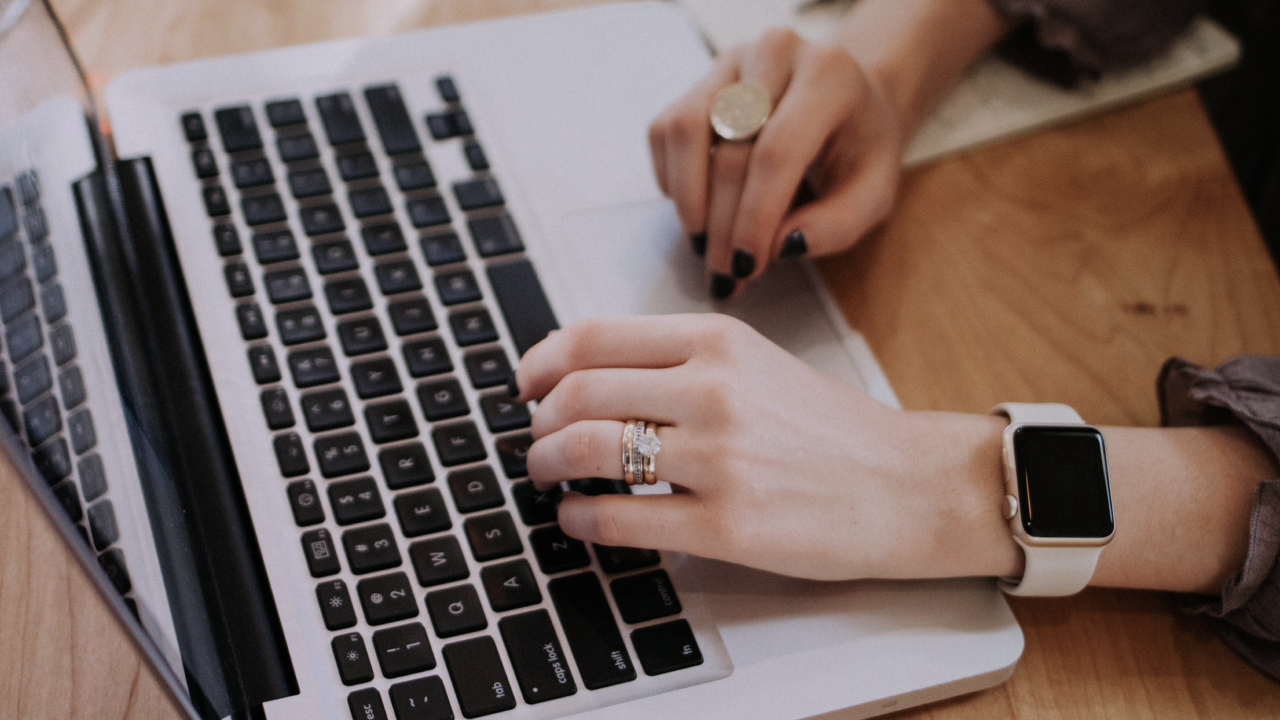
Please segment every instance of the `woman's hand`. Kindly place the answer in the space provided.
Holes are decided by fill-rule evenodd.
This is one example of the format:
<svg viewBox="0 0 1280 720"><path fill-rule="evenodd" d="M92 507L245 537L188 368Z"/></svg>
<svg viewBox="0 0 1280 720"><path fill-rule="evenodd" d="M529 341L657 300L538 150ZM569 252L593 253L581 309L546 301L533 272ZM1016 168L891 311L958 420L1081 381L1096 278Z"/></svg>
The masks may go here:
<svg viewBox="0 0 1280 720"><path fill-rule="evenodd" d="M758 276L772 260L807 253L826 254L848 248L889 213L897 191L904 140L903 123L874 79L842 47L811 44L789 30L774 30L754 44L725 51L707 77L660 116L650 127L650 144L658 185L673 201L696 252L705 253L711 293L721 299L730 296L741 281ZM752 82L770 92L775 111L753 142L714 141L708 117L714 96L721 88L738 81ZM793 203L805 181L817 198L795 207Z"/></svg>
<svg viewBox="0 0 1280 720"><path fill-rule="evenodd" d="M627 419L657 422L662 448L656 459L657 477L672 484L674 494L588 497L567 492L559 508L560 523L567 534L600 544L681 551L795 576L825 579L930 577L1016 573L1021 558L1000 513L1003 497L1000 462L1002 421L991 417L895 411L810 368L738 321L716 314L588 320L552 334L523 357L517 376L521 400L542 399L533 417L534 442L527 455L529 475L540 488L588 476L621 479L621 435Z"/></svg>

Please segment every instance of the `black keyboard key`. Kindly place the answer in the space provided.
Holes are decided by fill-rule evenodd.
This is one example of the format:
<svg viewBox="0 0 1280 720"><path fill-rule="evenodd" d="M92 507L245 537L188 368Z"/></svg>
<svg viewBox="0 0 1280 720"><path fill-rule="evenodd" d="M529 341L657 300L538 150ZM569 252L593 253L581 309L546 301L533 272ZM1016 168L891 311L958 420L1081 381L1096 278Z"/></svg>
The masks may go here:
<svg viewBox="0 0 1280 720"><path fill-rule="evenodd" d="M460 207L465 211L469 211L502 205L505 201L500 189L494 179L486 177L455 183L453 187L454 193Z"/></svg>
<svg viewBox="0 0 1280 720"><path fill-rule="evenodd" d="M341 343L345 354L350 357L384 350L388 347L379 322L376 317L367 317L343 322L338 325L338 331Z"/></svg>
<svg viewBox="0 0 1280 720"><path fill-rule="evenodd" d="M349 191L348 196L352 212L358 219L377 215L388 214L392 212L392 206L389 197L384 189L380 187Z"/></svg>
<svg viewBox="0 0 1280 720"><path fill-rule="evenodd" d="M577 687L570 671L565 653L547 611L537 610L501 619L498 625L524 699L531 704L547 701L575 694Z"/></svg>
<svg viewBox="0 0 1280 720"><path fill-rule="evenodd" d="M28 443L33 448L40 445L62 429L62 418L55 398L51 395L46 395L28 406L23 413L23 417Z"/></svg>
<svg viewBox="0 0 1280 720"><path fill-rule="evenodd" d="M272 184L276 182L271 167L265 158L253 158L248 160L232 161L231 166L232 178L236 187L242 189Z"/></svg>
<svg viewBox="0 0 1280 720"><path fill-rule="evenodd" d="M460 239L455 233L449 232L444 234L426 236L421 239L421 246L427 263L432 266L436 266L461 262L467 258Z"/></svg>
<svg viewBox="0 0 1280 720"><path fill-rule="evenodd" d="M403 571L363 580L357 584L357 591L368 625L380 625L416 617L420 612L407 576Z"/></svg>
<svg viewBox="0 0 1280 720"><path fill-rule="evenodd" d="M248 225L258 225L285 221L286 217L284 206L279 195L275 193L271 193L242 199L241 206L245 221Z"/></svg>
<svg viewBox="0 0 1280 720"><path fill-rule="evenodd" d="M496 644L492 638L485 636L446 645L441 651L449 672L462 713L466 718L475 718L515 708L516 701L497 651Z"/></svg>
<svg viewBox="0 0 1280 720"><path fill-rule="evenodd" d="M470 518L463 525L474 556L480 563L522 553L523 546L512 519L508 512L504 511Z"/></svg>
<svg viewBox="0 0 1280 720"><path fill-rule="evenodd" d="M542 601L542 596L528 562L522 559L488 566L481 570L481 579L492 608L496 613L536 604Z"/></svg>
<svg viewBox="0 0 1280 720"><path fill-rule="evenodd" d="M317 158L319 153L317 144L312 134L308 132L296 135L284 136L277 139L277 148L282 161L287 162L293 162Z"/></svg>
<svg viewBox="0 0 1280 720"><path fill-rule="evenodd" d="M436 275L435 283L441 302L446 305L451 305L477 301L482 298L482 292L474 275L468 268Z"/></svg>
<svg viewBox="0 0 1280 720"><path fill-rule="evenodd" d="M513 485L512 492L515 503L524 524L531 527L556 521L559 499L562 494L560 487L556 486L546 492L539 492L531 481L523 481Z"/></svg>
<svg viewBox="0 0 1280 720"><path fill-rule="evenodd" d="M385 517L385 508L376 484L372 478L366 476L347 481L333 483L327 488L331 507L334 513L336 522L340 525L348 525Z"/></svg>
<svg viewBox="0 0 1280 720"><path fill-rule="evenodd" d="M295 424L295 420L287 393L283 388L272 388L262 391L260 399L268 427L273 430L283 429L291 427Z"/></svg>
<svg viewBox="0 0 1280 720"><path fill-rule="evenodd" d="M233 298L249 297L255 293L255 289L250 271L245 263L233 263L224 267L224 274L228 287L229 292Z"/></svg>
<svg viewBox="0 0 1280 720"><path fill-rule="evenodd" d="M332 193L332 187L324 168L313 168L304 170L293 170L288 175L288 182L291 193L296 198L308 198Z"/></svg>
<svg viewBox="0 0 1280 720"><path fill-rule="evenodd" d="M288 230L275 231L277 232L258 233L252 236L252 241L256 256L260 264L266 265L274 263L294 260L299 258L299 252L292 232Z"/></svg>
<svg viewBox="0 0 1280 720"><path fill-rule="evenodd" d="M63 324L54 328L50 333L49 342L55 364L61 366L75 358L77 353L77 348L72 329L69 324Z"/></svg>
<svg viewBox="0 0 1280 720"><path fill-rule="evenodd" d="M593 573L586 572L552 580L548 584L548 590L558 614L567 640L574 653L580 676L585 686L593 690L634 680L636 673L599 581Z"/></svg>
<svg viewBox="0 0 1280 720"><path fill-rule="evenodd" d="M55 323L66 315L67 309L65 299L61 285L57 283L48 283L41 288L41 306L46 324L51 324Z"/></svg>
<svg viewBox="0 0 1280 720"><path fill-rule="evenodd" d="M397 720L454 720L454 715L442 680L435 676L430 676L392 685L389 692Z"/></svg>
<svg viewBox="0 0 1280 720"><path fill-rule="evenodd" d="M477 308L456 313L450 316L450 323L456 341L459 345L464 346L492 342L498 340L498 334L488 310L483 308Z"/></svg>
<svg viewBox="0 0 1280 720"><path fill-rule="evenodd" d="M37 206L36 207L28 208L23 218L23 223L26 230L29 242L36 243L45 239L48 234L48 224L44 211L41 207Z"/></svg>
<svg viewBox="0 0 1280 720"><path fill-rule="evenodd" d="M434 487L396 496L395 507L402 531L406 537L414 537L443 531L451 528L452 524L444 505L441 493Z"/></svg>
<svg viewBox="0 0 1280 720"><path fill-rule="evenodd" d="M18 228L18 220L12 192L7 186L0 188L0 239L6 238L15 233Z"/></svg>
<svg viewBox="0 0 1280 720"><path fill-rule="evenodd" d="M448 484L456 506L460 513L469 513L501 506L505 501L504 495L496 477L489 466L483 465L451 473L448 478Z"/></svg>
<svg viewBox="0 0 1280 720"><path fill-rule="evenodd" d="M400 336L410 335L435 330L438 326L430 307L425 297L419 296L389 303L388 310L396 334Z"/></svg>
<svg viewBox="0 0 1280 720"><path fill-rule="evenodd" d="M70 520L74 523L78 523L83 517L83 511L75 484L71 482L61 484L54 488L54 494L63 508Z"/></svg>
<svg viewBox="0 0 1280 720"><path fill-rule="evenodd" d="M441 462L447 467L484 460L487 454L477 428L470 422L463 422L452 425L437 427L433 430L433 441Z"/></svg>
<svg viewBox="0 0 1280 720"><path fill-rule="evenodd" d="M529 427L531 419L527 404L511 400L506 390L481 397L481 408L487 425L491 432L498 433L516 429Z"/></svg>
<svg viewBox="0 0 1280 720"><path fill-rule="evenodd" d="M441 76L436 79L436 86L442 100L447 103L456 103L460 101L460 95L453 77L447 76Z"/></svg>
<svg viewBox="0 0 1280 720"><path fill-rule="evenodd" d="M339 156L337 160L340 175L344 181L348 182L377 176L379 171L373 156L367 152L362 152L354 154Z"/></svg>
<svg viewBox="0 0 1280 720"><path fill-rule="evenodd" d="M423 287L412 260L402 260L383 263L376 266L375 271L379 286L384 295L392 295L404 292L419 290Z"/></svg>
<svg viewBox="0 0 1280 720"><path fill-rule="evenodd" d="M311 470L300 436L294 432L290 432L275 436L273 443L275 452L281 474L285 477L293 477L305 474Z"/></svg>
<svg viewBox="0 0 1280 720"><path fill-rule="evenodd" d="M313 246L312 253L316 263L317 270L323 274L328 274L356 269L358 265L358 261L350 242L345 239L333 242L319 243Z"/></svg>
<svg viewBox="0 0 1280 720"><path fill-rule="evenodd" d="M399 226L395 224L383 224L362 228L362 236L367 252L373 256L403 251L408 248ZM386 212L390 212L389 206Z"/></svg>
<svg viewBox="0 0 1280 720"><path fill-rule="evenodd" d="M379 461L387 486L394 490L430 483L435 479L434 473L424 447L419 442L402 445L383 449L379 454Z"/></svg>
<svg viewBox="0 0 1280 720"><path fill-rule="evenodd" d="M102 551L119 539L119 532L115 514L110 500L103 500L88 509L88 522L91 536L95 549Z"/></svg>
<svg viewBox="0 0 1280 720"><path fill-rule="evenodd" d="M257 345L248 349L247 353L255 381L259 384L267 384L277 382L282 378L273 349L270 345Z"/></svg>
<svg viewBox="0 0 1280 720"><path fill-rule="evenodd" d="M296 309L278 312L276 316L276 322L283 344L290 345L304 343L323 339L327 336L324 326L319 314L314 307L308 306Z"/></svg>
<svg viewBox="0 0 1280 720"><path fill-rule="evenodd" d="M339 232L345 230L345 223L337 206L333 204L326 204L310 207L305 207L300 210L300 215L304 231L309 236L313 236Z"/></svg>
<svg viewBox="0 0 1280 720"><path fill-rule="evenodd" d="M635 630L631 633L631 638L639 660L646 674L652 676L696 666L703 662L703 658L689 623L682 619Z"/></svg>
<svg viewBox="0 0 1280 720"><path fill-rule="evenodd" d="M304 268L291 268L287 269L269 272L264 274L264 283L271 302L277 304L292 302L312 298L312 293Z"/></svg>
<svg viewBox="0 0 1280 720"><path fill-rule="evenodd" d="M435 196L408 201L407 208L410 219L414 226L420 228L446 224L450 222L451 217L442 198Z"/></svg>
<svg viewBox="0 0 1280 720"><path fill-rule="evenodd" d="M187 141L192 142L199 142L207 139L207 131L201 115L196 112L189 112L181 115L181 124Z"/></svg>
<svg viewBox="0 0 1280 720"><path fill-rule="evenodd" d="M608 574L615 574L657 565L660 561L660 555L657 550L624 547L606 546L595 544L594 546L597 558L603 571Z"/></svg>
<svg viewBox="0 0 1280 720"><path fill-rule="evenodd" d="M316 591L317 597L325 625L328 630L339 630L354 626L358 622L346 583L339 579L318 584Z"/></svg>
<svg viewBox="0 0 1280 720"><path fill-rule="evenodd" d="M394 171L398 187L405 192L422 189L429 189L435 187L437 183L432 170L426 162L416 162L395 166Z"/></svg>
<svg viewBox="0 0 1280 720"><path fill-rule="evenodd" d="M421 151L421 146L404 103L397 87L392 85L365 88L365 97L384 147L388 155Z"/></svg>
<svg viewBox="0 0 1280 720"><path fill-rule="evenodd" d="M96 432L89 408L85 408L69 415L67 419L68 434L72 448L78 456L95 447L97 441Z"/></svg>
<svg viewBox="0 0 1280 720"><path fill-rule="evenodd" d="M286 487L292 513L296 523L300 528L324 522L325 514L319 500L318 492L313 482L309 479L291 483Z"/></svg>
<svg viewBox="0 0 1280 720"><path fill-rule="evenodd" d="M342 92L331 95L316 97L316 105L330 143L334 145L363 141L365 137L353 100L348 93Z"/></svg>
<svg viewBox="0 0 1280 720"><path fill-rule="evenodd" d="M73 409L85 401L86 397L86 392L82 374L78 367L73 366L59 372L59 385L64 407L68 409Z"/></svg>
<svg viewBox="0 0 1280 720"><path fill-rule="evenodd" d="M353 425L355 421L351 407L347 399L345 390L338 388L314 392L302 396L301 401L302 413L309 429L313 432L320 432Z"/></svg>
<svg viewBox="0 0 1280 720"><path fill-rule="evenodd" d="M277 128L292 125L306 123L306 117L301 102L296 99L291 99L266 103L266 110L269 122L272 126Z"/></svg>
<svg viewBox="0 0 1280 720"><path fill-rule="evenodd" d="M303 534L301 541L310 574L316 578L324 577L338 573L341 569L332 537L326 529L322 528Z"/></svg>
<svg viewBox="0 0 1280 720"><path fill-rule="evenodd" d="M17 238L0 235L5 238L0 241L0 278L8 278L26 268L26 256L21 241ZM0 205L0 224L4 222L2 205ZM6 195L0 194L0 204ZM10 229L7 235L11 235L14 229ZM12 212L12 206L8 209ZM48 247L46 244L41 247Z"/></svg>
<svg viewBox="0 0 1280 720"><path fill-rule="evenodd" d="M490 165L486 155L481 145L476 140L469 140L464 145L464 155L470 167L477 172L485 171L489 169Z"/></svg>
<svg viewBox="0 0 1280 720"><path fill-rule="evenodd" d="M237 306L236 315L242 337L245 341L260 339L266 337L268 332L264 317L257 302L248 302Z"/></svg>
<svg viewBox="0 0 1280 720"><path fill-rule="evenodd" d="M195 172L198 178L204 179L218 176L219 170L213 154L211 150L206 148L192 151L192 161Z"/></svg>
<svg viewBox="0 0 1280 720"><path fill-rule="evenodd" d="M380 692L375 688L366 688L348 694L348 708L354 720L389 720L385 709Z"/></svg>
<svg viewBox="0 0 1280 720"><path fill-rule="evenodd" d="M419 431L409 404L403 400L395 400L390 402L365 406L365 416L370 435L374 442L380 444L416 437Z"/></svg>
<svg viewBox="0 0 1280 720"><path fill-rule="evenodd" d="M474 134L474 128L467 112L463 109L457 109L450 114L450 119L457 134L465 136Z"/></svg>
<svg viewBox="0 0 1280 720"><path fill-rule="evenodd" d="M20 363L43 346L44 340L40 322L34 314L29 314L21 317L8 325L6 329L5 338L8 348L10 362Z"/></svg>
<svg viewBox="0 0 1280 720"><path fill-rule="evenodd" d="M403 353L409 374L416 378L439 374L452 371L453 365L443 341L438 338L429 338L422 340L403 344Z"/></svg>
<svg viewBox="0 0 1280 720"><path fill-rule="evenodd" d="M58 438L42 446L34 452L32 457L34 463L41 474L51 486L70 475L72 467L66 441L62 438Z"/></svg>
<svg viewBox="0 0 1280 720"><path fill-rule="evenodd" d="M620 480L612 480L601 478L586 478L569 482L569 490L589 496L612 495L624 495L631 494L631 486Z"/></svg>
<svg viewBox="0 0 1280 720"><path fill-rule="evenodd" d="M461 585L431 592L426 595L426 605L437 635L444 638L481 630L489 625L476 590L472 585Z"/></svg>
<svg viewBox="0 0 1280 720"><path fill-rule="evenodd" d="M560 328L532 265L526 259L512 263L490 267L487 273L518 352L522 356L530 348L545 338L550 331Z"/></svg>
<svg viewBox="0 0 1280 720"><path fill-rule="evenodd" d="M458 135L457 130L453 122L451 115L447 113L434 113L426 116L426 123L429 131L433 138L438 141L449 139Z"/></svg>
<svg viewBox="0 0 1280 720"><path fill-rule="evenodd" d="M578 540L565 535L559 526L551 526L534 530L530 534L530 542L541 570L548 575L586 567L591 563L584 543Z"/></svg>
<svg viewBox="0 0 1280 720"><path fill-rule="evenodd" d="M231 153L247 150L260 149L263 145L252 109L248 105L216 110L214 116L225 151Z"/></svg>
<svg viewBox="0 0 1280 720"><path fill-rule="evenodd" d="M362 399L374 398L401 392L403 388L400 381L397 370L392 360L388 358L379 358L352 365L351 372L357 395Z"/></svg>
<svg viewBox="0 0 1280 720"><path fill-rule="evenodd" d="M655 570L613 580L611 584L611 589L621 615L626 622L633 624L671 615L678 614L682 609L669 577L664 570Z"/></svg>
<svg viewBox="0 0 1280 720"><path fill-rule="evenodd" d="M531 435L527 433L500 438L496 442L496 448L506 476L512 479L527 476L527 452L533 441Z"/></svg>
<svg viewBox="0 0 1280 720"><path fill-rule="evenodd" d="M98 560L100 565L117 591L122 595L130 591L132 586L122 550L118 548L113 548L99 555Z"/></svg>
<svg viewBox="0 0 1280 720"><path fill-rule="evenodd" d="M374 633L373 642L383 676L387 678L395 678L433 669L436 665L436 660L432 651L426 631L420 623L411 623L406 625L380 630Z"/></svg>
<svg viewBox="0 0 1280 720"><path fill-rule="evenodd" d="M322 438L315 440L315 451L323 476L329 478L365 471L369 469L369 462L360 437L357 433L351 432Z"/></svg>
<svg viewBox="0 0 1280 720"><path fill-rule="evenodd" d="M343 684L349 686L370 681L374 678L374 672L362 637L356 632L335 637L332 642L332 649Z"/></svg>
<svg viewBox="0 0 1280 720"><path fill-rule="evenodd" d="M351 572L358 575L398 567L402 561L391 527L385 523L351 530L343 533L343 543Z"/></svg>
<svg viewBox="0 0 1280 720"><path fill-rule="evenodd" d="M469 577L470 572L457 538L451 535L415 542L410 547L410 556L420 586L427 587L456 581Z"/></svg>
<svg viewBox="0 0 1280 720"><path fill-rule="evenodd" d="M0 319L7 324L18 316L34 307L35 299L31 281L25 276L19 276L0 284Z"/></svg>
<svg viewBox="0 0 1280 720"><path fill-rule="evenodd" d="M325 293L332 313L338 315L368 310L372 308L373 304L367 288L362 278L355 277L347 279L328 282L325 287Z"/></svg>
<svg viewBox="0 0 1280 720"><path fill-rule="evenodd" d="M511 368L505 353L500 347L470 353L465 356L464 362L473 387L482 389L506 384L512 373Z"/></svg>
<svg viewBox="0 0 1280 720"><path fill-rule="evenodd" d="M432 422L468 414L470 410L460 384L453 378L418 385L417 393L426 419Z"/></svg>
<svg viewBox="0 0 1280 720"><path fill-rule="evenodd" d="M86 502L92 502L107 491L107 481L105 475L105 470L100 456L94 454L78 460L77 467L82 495Z"/></svg>
<svg viewBox="0 0 1280 720"><path fill-rule="evenodd" d="M327 346L313 349L295 351L289 354L288 360L294 383L298 388L306 388L338 381L340 377L338 369L332 353Z"/></svg>
<svg viewBox="0 0 1280 720"><path fill-rule="evenodd" d="M518 252L524 249L522 240L510 216L503 213L495 216L473 219L468 221L468 228L476 248L482 257L491 257Z"/></svg>
<svg viewBox="0 0 1280 720"><path fill-rule="evenodd" d="M243 251L236 226L228 224L218 224L213 229L213 233L216 247L219 254L224 257L239 255Z"/></svg>

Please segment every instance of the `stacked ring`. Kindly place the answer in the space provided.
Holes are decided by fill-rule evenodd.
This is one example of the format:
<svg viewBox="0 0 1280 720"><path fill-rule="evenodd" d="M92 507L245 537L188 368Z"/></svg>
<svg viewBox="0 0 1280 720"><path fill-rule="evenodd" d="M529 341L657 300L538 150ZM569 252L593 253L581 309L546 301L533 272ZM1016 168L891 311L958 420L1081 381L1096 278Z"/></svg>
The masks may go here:
<svg viewBox="0 0 1280 720"><path fill-rule="evenodd" d="M662 445L656 434L657 425L646 421L632 420L625 423L622 439L622 477L629 485L650 484L656 484L656 455Z"/></svg>

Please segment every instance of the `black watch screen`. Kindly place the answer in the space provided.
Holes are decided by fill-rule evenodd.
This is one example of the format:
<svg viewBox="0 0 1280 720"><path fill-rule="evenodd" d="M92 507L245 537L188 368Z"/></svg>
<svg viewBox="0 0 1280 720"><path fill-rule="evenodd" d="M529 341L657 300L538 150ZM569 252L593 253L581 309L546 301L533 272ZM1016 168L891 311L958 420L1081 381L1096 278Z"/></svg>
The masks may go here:
<svg viewBox="0 0 1280 720"><path fill-rule="evenodd" d="M1017 427L1012 434L1022 526L1028 535L1046 538L1104 538L1113 534L1114 524L1102 433L1090 426L1028 426Z"/></svg>

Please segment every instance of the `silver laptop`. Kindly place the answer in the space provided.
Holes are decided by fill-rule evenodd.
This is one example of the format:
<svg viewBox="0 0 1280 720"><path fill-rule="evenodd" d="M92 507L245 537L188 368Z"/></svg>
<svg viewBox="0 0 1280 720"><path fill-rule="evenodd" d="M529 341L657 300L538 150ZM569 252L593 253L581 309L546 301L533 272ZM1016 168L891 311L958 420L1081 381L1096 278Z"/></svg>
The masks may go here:
<svg viewBox="0 0 1280 720"><path fill-rule="evenodd" d="M0 317L3 331L4 442L47 507L61 507L60 526L168 685L192 716L343 719L752 717L799 718L844 708L862 717L987 687L1007 678L1023 648L1021 631L992 581L815 583L653 550L587 545L564 535L555 524L556 492L536 493L523 470L531 408L511 401L503 386L523 352L556 327L588 316L707 311L738 315L808 363L891 404L897 402L861 338L849 328L808 264L782 265L731 304L711 303L672 210L653 184L644 137L648 121L707 70L710 56L685 18L667 2L634 2L368 39L340 41L128 72L114 79L96 109L48 5L11 0L0 4ZM586 493L628 493L625 484L587 478L569 485Z"/></svg>

